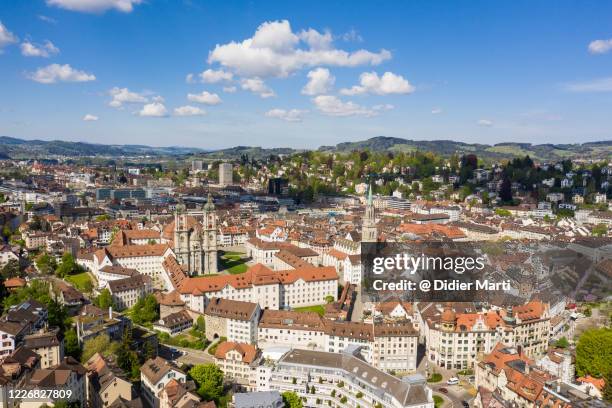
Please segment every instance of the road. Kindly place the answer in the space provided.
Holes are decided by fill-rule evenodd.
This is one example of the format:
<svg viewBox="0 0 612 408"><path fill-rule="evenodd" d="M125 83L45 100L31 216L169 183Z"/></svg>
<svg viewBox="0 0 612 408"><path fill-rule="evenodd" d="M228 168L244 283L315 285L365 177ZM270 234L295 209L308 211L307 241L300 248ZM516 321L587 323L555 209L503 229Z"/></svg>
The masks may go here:
<svg viewBox="0 0 612 408"><path fill-rule="evenodd" d="M193 365L213 363L213 356L206 351L198 350L187 348L173 346L169 346L160 344L159 351L159 355L163 357L176 362L179 366L183 364ZM172 353L171 348L179 351L183 354L179 356L178 353Z"/></svg>

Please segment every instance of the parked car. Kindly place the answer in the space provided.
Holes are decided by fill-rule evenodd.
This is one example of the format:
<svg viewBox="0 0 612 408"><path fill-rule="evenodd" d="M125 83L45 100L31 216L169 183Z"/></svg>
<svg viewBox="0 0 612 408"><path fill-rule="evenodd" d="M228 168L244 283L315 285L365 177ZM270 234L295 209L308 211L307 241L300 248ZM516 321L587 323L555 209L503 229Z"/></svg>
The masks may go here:
<svg viewBox="0 0 612 408"><path fill-rule="evenodd" d="M439 392L445 394L449 393L448 392L448 390L446 388L442 387L438 389Z"/></svg>
<svg viewBox="0 0 612 408"><path fill-rule="evenodd" d="M457 385L459 383L459 379L456 377L452 377L448 379L447 382L448 385Z"/></svg>

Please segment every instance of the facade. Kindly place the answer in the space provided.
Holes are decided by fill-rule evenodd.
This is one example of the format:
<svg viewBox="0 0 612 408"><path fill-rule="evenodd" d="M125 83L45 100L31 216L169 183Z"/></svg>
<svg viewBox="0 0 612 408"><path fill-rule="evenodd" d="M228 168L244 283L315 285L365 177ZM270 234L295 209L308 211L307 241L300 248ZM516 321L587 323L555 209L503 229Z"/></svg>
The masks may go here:
<svg viewBox="0 0 612 408"><path fill-rule="evenodd" d="M223 186L232 185L233 183L233 167L231 163L225 163L225 162L219 164L219 168L218 172L219 176L219 184Z"/></svg>
<svg viewBox="0 0 612 408"><path fill-rule="evenodd" d="M375 368L354 355L347 353L331 353L309 350L291 349L278 358L264 354L267 363L259 367L257 378L257 391L292 391L305 400L304 406L332 406L346 408L359 406L370 407L397 408L404 407L433 408L434 404L431 391L427 386L424 378L409 380L401 380Z"/></svg>
<svg viewBox="0 0 612 408"><path fill-rule="evenodd" d="M182 383L186 382L186 374L170 362L160 357L156 357L145 362L141 368L141 385L142 397L148 407L158 408L160 405L160 393L172 379Z"/></svg>
<svg viewBox="0 0 612 408"><path fill-rule="evenodd" d="M86 382L87 400L92 408L101 408L108 407L116 401L122 399L126 401L132 400L132 385L125 377L122 371L111 358L107 358L96 352L85 364L87 371Z"/></svg>
<svg viewBox="0 0 612 408"><path fill-rule="evenodd" d="M362 227L362 242L366 242L371 243L377 241L378 235L376 224L375 215L375 210L372 195L372 187L370 186L368 190L368 199L365 212L365 215Z"/></svg>
<svg viewBox="0 0 612 408"><path fill-rule="evenodd" d="M40 357L40 367L44 369L58 364L64 359L64 350L63 343L59 340L57 332L47 332L43 333L40 333L24 336L24 346L38 354Z"/></svg>
<svg viewBox="0 0 612 408"><path fill-rule="evenodd" d="M196 275L211 274L217 273L218 269L217 236L217 220L212 195L208 194L208 203L203 207L202 224L193 217L186 215L184 205L177 206L173 228L173 237L172 241L177 260L180 264L186 267L188 272Z"/></svg>
<svg viewBox="0 0 612 408"><path fill-rule="evenodd" d="M181 279L176 288L180 294L187 308L199 313L203 313L209 299L216 297L226 299L258 303L262 309L278 309L286 307L300 307L324 304L326 297L332 297L333 301L337 300L337 292L338 276L333 268L325 267L307 267L293 270L281 271L274 271L262 265L254 265L247 272L237 275L221 275L209 277L198 277ZM169 277L169 281L174 282L178 280Z"/></svg>
<svg viewBox="0 0 612 408"><path fill-rule="evenodd" d="M166 333L172 336L176 335L186 330L191 329L193 325L193 321L189 313L184 310L175 313L169 314L165 316L153 324L153 328L158 331Z"/></svg>
<svg viewBox="0 0 612 408"><path fill-rule="evenodd" d="M450 369L463 369L472 368L477 361L477 353L489 353L499 341L512 346L523 345L525 354L534 357L545 352L548 346L548 340L550 329L550 320L548 312L548 305L538 301L532 301L527 304L513 307L507 310L492 310L479 312L467 306L452 305L448 304L444 306L432 303L423 303L418 306L420 317L422 321L420 326L425 339L427 357L438 366ZM454 310L459 307L463 308L458 313Z"/></svg>
<svg viewBox="0 0 612 408"><path fill-rule="evenodd" d="M113 299L115 306L120 310L130 308L136 304L139 299L153 292L153 286L152 279L148 276L139 274L134 276L122 279L109 281L107 285Z"/></svg>
<svg viewBox="0 0 612 408"><path fill-rule="evenodd" d="M241 343L227 341L218 345L214 357L215 365L219 367L224 373L224 378L230 379L241 387L248 391L253 391L257 389L257 369L261 361L261 354L257 347L251 344Z"/></svg>
<svg viewBox="0 0 612 408"><path fill-rule="evenodd" d="M206 335L208 340L212 341L224 336L228 341L233 342L253 344L257 342L257 326L261 312L259 304L255 303L218 298L212 298L208 303L204 312L205 319Z"/></svg>

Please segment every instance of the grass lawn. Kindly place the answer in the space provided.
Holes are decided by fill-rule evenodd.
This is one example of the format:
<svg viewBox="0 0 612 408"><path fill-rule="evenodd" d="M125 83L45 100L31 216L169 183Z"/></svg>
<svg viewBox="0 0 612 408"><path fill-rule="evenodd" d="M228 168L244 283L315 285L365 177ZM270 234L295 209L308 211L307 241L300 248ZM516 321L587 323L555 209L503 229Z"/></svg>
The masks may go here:
<svg viewBox="0 0 612 408"><path fill-rule="evenodd" d="M297 308L293 308L294 311L299 312L315 312L319 314L321 316L323 316L325 312L325 305L313 305L315 306L310 306Z"/></svg>
<svg viewBox="0 0 612 408"><path fill-rule="evenodd" d="M245 254L241 253L228 251L223 254L220 259L221 269L226 270L231 274L240 274L246 272L248 268L245 260L241 257Z"/></svg>
<svg viewBox="0 0 612 408"><path fill-rule="evenodd" d="M439 408L440 407L444 404L444 400L441 396L435 395L433 395L434 405L435 403L435 408Z"/></svg>
<svg viewBox="0 0 612 408"><path fill-rule="evenodd" d="M78 290L82 291L87 292L87 283L85 282L90 282L91 284L89 287L90 290L93 286L93 284L89 275L86 271L78 274L72 275L66 275L65 280L73 284Z"/></svg>

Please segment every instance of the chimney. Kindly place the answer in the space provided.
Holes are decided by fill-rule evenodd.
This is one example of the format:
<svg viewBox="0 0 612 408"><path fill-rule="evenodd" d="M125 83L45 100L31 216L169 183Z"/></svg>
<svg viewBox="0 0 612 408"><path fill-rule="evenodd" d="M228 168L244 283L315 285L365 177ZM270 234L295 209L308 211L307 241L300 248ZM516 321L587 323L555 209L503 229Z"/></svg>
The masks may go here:
<svg viewBox="0 0 612 408"><path fill-rule="evenodd" d="M112 306L109 306L108 313L109 313L108 318L111 319L113 318L112 311Z"/></svg>

